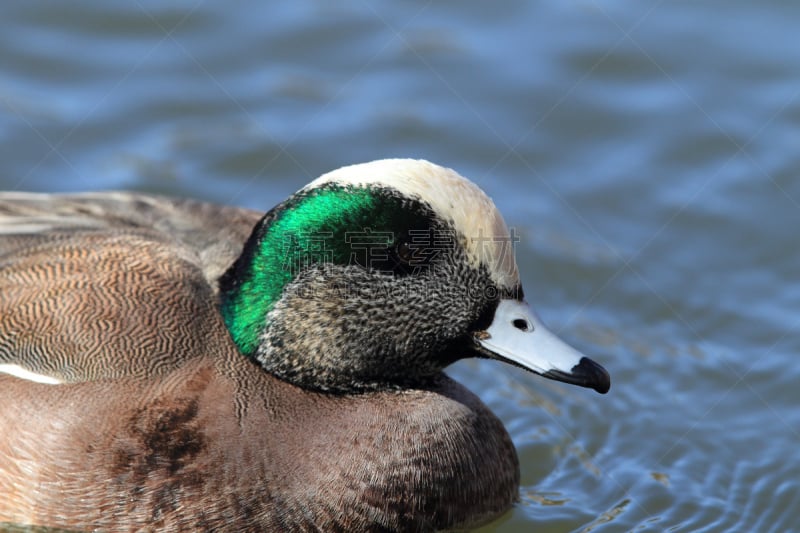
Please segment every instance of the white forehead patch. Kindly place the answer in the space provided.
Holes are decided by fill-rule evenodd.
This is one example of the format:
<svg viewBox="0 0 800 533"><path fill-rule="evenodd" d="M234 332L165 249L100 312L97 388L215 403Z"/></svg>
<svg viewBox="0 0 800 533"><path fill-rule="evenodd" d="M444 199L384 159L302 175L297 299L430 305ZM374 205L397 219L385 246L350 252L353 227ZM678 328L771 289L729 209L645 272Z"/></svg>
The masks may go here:
<svg viewBox="0 0 800 533"><path fill-rule="evenodd" d="M466 251L470 261L476 267L481 264L486 266L493 281L500 287L512 289L519 285L519 277L513 251L513 245L507 226L491 199L473 183L452 170L423 160L401 159L387 159L343 167L325 174L308 184L304 189L314 188L326 183L359 186L379 186L395 189L405 196L419 199L429 204L439 217L451 223L466 239Z"/></svg>

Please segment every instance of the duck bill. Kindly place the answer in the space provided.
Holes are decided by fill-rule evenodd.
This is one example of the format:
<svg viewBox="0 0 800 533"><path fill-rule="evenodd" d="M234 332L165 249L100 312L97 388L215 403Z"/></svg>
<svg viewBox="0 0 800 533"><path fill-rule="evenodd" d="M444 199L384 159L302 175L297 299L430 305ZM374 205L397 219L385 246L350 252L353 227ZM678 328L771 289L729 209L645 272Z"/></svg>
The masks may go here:
<svg viewBox="0 0 800 533"><path fill-rule="evenodd" d="M509 299L500 300L491 324L486 330L475 333L474 338L482 355L519 366L547 378L593 389L604 395L610 388L610 375L604 368L567 344L546 328L526 302Z"/></svg>

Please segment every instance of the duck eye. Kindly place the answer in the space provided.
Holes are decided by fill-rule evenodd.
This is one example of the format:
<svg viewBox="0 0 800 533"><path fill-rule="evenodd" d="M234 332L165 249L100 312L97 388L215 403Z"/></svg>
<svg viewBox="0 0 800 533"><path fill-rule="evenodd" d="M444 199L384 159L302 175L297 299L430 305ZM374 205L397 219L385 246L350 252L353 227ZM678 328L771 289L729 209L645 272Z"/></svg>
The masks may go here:
<svg viewBox="0 0 800 533"><path fill-rule="evenodd" d="M397 243L396 248L396 254L399 260L405 264L409 264L413 258L413 251L407 240L402 240Z"/></svg>

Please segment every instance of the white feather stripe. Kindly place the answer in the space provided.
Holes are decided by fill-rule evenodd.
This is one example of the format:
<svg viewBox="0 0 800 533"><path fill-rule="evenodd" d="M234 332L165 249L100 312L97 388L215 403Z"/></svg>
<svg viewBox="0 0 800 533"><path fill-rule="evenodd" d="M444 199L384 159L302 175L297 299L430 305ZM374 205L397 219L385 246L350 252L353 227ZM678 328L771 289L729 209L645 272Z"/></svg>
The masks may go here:
<svg viewBox="0 0 800 533"><path fill-rule="evenodd" d="M16 364L0 364L0 373L8 374L21 379L43 384L56 385L63 383L59 380L50 376L39 374L28 370Z"/></svg>

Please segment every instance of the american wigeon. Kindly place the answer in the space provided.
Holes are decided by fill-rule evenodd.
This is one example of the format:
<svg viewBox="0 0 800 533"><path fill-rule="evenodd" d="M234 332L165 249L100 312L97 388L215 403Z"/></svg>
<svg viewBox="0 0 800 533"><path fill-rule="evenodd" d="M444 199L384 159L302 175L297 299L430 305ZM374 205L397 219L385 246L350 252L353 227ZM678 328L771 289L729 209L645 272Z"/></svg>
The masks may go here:
<svg viewBox="0 0 800 533"><path fill-rule="evenodd" d="M61 195L6 193L0 200L0 522L86 530L427 530L467 528L490 520L507 510L518 497L519 467L515 448L501 423L477 397L442 373L446 365L465 357L485 357L509 362L550 378L607 392L611 383L605 370L549 333L525 302L506 224L489 197L454 171L424 161L385 160L342 168L320 177L264 215L243 209L128 193Z"/></svg>

